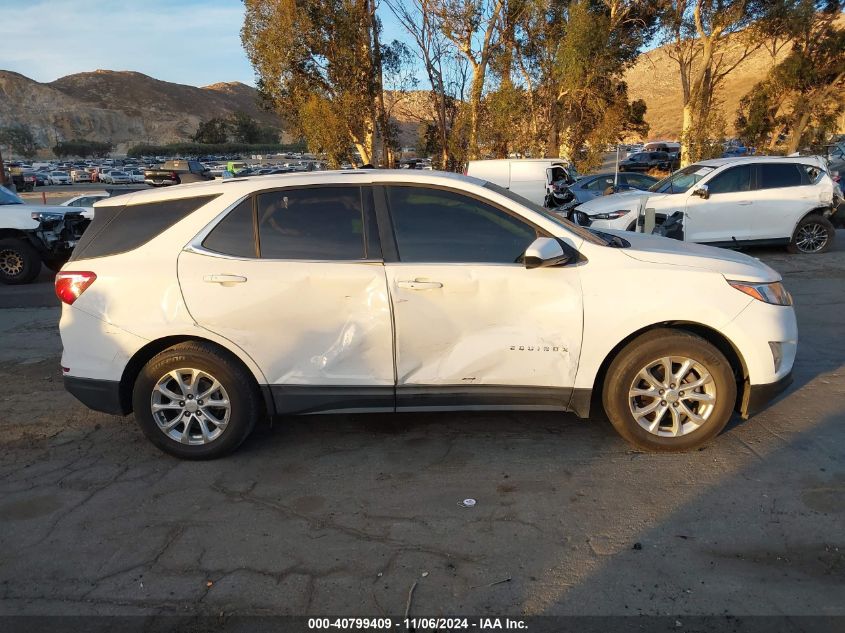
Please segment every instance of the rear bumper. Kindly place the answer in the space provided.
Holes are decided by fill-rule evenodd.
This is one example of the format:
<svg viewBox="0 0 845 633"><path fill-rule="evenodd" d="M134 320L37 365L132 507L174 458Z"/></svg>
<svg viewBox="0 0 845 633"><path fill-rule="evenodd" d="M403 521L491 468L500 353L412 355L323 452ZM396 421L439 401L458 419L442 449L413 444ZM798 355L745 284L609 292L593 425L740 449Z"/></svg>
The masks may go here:
<svg viewBox="0 0 845 633"><path fill-rule="evenodd" d="M748 418L763 410L769 402L785 391L793 381L792 373L791 371L775 382L766 384L749 385L745 391L745 395L741 413L743 418Z"/></svg>
<svg viewBox="0 0 845 633"><path fill-rule="evenodd" d="M129 412L121 404L119 381L98 380L65 375L63 378L65 389L90 409L114 415L125 415Z"/></svg>

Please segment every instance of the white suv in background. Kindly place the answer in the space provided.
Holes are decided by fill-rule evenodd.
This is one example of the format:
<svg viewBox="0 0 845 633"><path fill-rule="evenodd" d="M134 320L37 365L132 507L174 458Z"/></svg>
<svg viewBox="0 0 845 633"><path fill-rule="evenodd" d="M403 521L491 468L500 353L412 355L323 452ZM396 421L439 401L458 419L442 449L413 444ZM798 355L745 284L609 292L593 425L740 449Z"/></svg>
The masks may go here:
<svg viewBox="0 0 845 633"><path fill-rule="evenodd" d="M600 229L635 230L639 208L654 208L658 222L671 218L676 228L675 237L686 241L722 246L763 245L786 245L791 252L820 253L830 249L836 232L829 218L834 214L834 183L828 174L823 160L818 157L744 157L707 160L685 167L651 187L648 192L632 191L596 198L576 207L571 216L576 223Z"/></svg>
<svg viewBox="0 0 845 633"><path fill-rule="evenodd" d="M377 412L468 409L573 411L584 418L598 402L624 439L650 450L682 450L698 446L720 433L734 410L748 416L788 385L797 347L797 327L791 300L775 270L742 254L642 234L611 235L578 227L499 186L482 180L435 172L363 170L239 178L134 193L97 202L95 218L55 282L61 302L62 366L66 388L90 408L116 414L132 413L149 439L162 450L186 458L212 458L237 448L260 418L280 414L362 411ZM656 285L684 290L642 297L644 288Z"/></svg>

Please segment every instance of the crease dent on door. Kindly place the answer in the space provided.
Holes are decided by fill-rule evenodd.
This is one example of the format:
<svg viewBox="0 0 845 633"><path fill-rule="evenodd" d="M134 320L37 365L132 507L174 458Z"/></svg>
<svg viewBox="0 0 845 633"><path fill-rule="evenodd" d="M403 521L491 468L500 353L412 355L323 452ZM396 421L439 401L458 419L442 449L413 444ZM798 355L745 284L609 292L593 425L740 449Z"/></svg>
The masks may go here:
<svg viewBox="0 0 845 633"><path fill-rule="evenodd" d="M414 270L433 280L444 281L444 291L436 289L422 292L393 286L397 344L397 382L398 386L425 385L490 385L571 387L574 383L580 348L581 326L581 305L576 279L561 280L561 271L530 270L506 266L457 266L437 271L435 266L416 265ZM402 275L393 268L397 279Z"/></svg>

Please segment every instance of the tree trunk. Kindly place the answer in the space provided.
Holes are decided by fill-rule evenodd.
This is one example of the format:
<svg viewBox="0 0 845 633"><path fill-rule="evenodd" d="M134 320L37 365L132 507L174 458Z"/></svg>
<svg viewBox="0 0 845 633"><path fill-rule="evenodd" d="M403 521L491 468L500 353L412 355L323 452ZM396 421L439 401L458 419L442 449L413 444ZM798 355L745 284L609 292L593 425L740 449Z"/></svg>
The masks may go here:
<svg viewBox="0 0 845 633"><path fill-rule="evenodd" d="M810 110L807 109L792 128L789 139L787 143L786 150L787 154L795 153L800 146L802 136L807 127L810 120Z"/></svg>
<svg viewBox="0 0 845 633"><path fill-rule="evenodd" d="M480 118L481 100L483 89L485 71L483 65L477 65L473 71L473 77L470 95L470 126L468 142L468 156L470 160L475 160L479 158L479 132Z"/></svg>
<svg viewBox="0 0 845 633"><path fill-rule="evenodd" d="M2 155L2 150L0 147L0 186L5 186L6 184L5 168Z"/></svg>
<svg viewBox="0 0 845 633"><path fill-rule="evenodd" d="M691 102L684 103L683 112L682 133L681 138L682 144L681 149L680 164L682 168L692 163L692 159L688 139L692 131L694 123L694 104Z"/></svg>

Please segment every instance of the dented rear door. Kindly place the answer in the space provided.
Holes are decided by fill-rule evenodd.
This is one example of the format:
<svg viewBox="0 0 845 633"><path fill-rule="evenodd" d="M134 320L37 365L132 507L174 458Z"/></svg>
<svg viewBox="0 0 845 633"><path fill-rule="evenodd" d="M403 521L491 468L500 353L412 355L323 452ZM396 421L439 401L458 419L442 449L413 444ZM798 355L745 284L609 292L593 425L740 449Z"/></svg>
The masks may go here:
<svg viewBox="0 0 845 633"><path fill-rule="evenodd" d="M384 268L377 240L374 222L362 209L368 207L369 187L341 186L270 190L245 201L206 236L179 255L179 278L187 306L198 325L231 340L255 360L273 391L279 411L302 412L358 407L392 410L394 379L391 316ZM253 231L260 238L257 247L240 248Z"/></svg>

